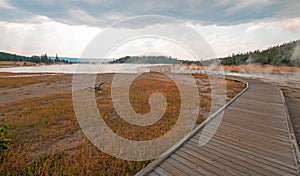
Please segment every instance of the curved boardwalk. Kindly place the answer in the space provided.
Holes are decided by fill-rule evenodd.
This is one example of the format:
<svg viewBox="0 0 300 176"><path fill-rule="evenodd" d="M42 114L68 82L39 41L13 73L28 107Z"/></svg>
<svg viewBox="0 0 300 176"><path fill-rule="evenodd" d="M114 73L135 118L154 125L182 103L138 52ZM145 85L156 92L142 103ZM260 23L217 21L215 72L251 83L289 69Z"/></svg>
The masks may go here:
<svg viewBox="0 0 300 176"><path fill-rule="evenodd" d="M236 175L299 175L299 168L298 164L299 156L299 151L294 137L284 99L280 90L272 85L263 82L258 80L249 80L249 88L229 106L225 109L223 118L215 134L207 144L201 147L199 145L199 141L200 133L204 138L211 136L212 131L203 128L194 130L188 137L177 144L177 146L150 164L137 175ZM213 119L206 125L216 123Z"/></svg>

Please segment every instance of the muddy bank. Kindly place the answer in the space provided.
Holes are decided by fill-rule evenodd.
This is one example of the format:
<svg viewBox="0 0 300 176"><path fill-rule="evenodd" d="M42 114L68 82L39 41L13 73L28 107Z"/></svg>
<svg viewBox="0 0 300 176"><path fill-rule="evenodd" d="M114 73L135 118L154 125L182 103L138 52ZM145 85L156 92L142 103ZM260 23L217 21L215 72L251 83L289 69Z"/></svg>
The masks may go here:
<svg viewBox="0 0 300 176"><path fill-rule="evenodd" d="M29 77L22 75L21 76L16 74L11 74L0 77L0 79L8 79L12 82L19 78L22 78L19 80L24 82L18 82L18 84L13 84L5 86L0 86L0 104L10 103L21 100L30 98L39 97L60 93L72 93L72 84L73 74L65 74L63 75L59 74L55 75L51 74L52 75L45 74L41 75L40 73L35 76L31 74ZM97 77L96 83L101 82L105 82L110 83L113 77L113 74L100 74L102 75ZM37 79L34 81L25 82L25 79Z"/></svg>

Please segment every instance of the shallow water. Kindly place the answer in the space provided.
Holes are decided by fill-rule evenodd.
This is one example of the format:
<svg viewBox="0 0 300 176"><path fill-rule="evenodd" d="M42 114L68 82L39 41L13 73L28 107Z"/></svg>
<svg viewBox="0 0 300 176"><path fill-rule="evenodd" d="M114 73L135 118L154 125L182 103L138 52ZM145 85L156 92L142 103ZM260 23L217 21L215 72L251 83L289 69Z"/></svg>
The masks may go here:
<svg viewBox="0 0 300 176"><path fill-rule="evenodd" d="M40 66L20 67L0 68L0 72L24 73L68 73L72 74L77 73L91 73L89 74L96 73L133 73L144 72L148 72L150 71L149 66L158 66L163 64L154 65L156 64L67 64L65 65L50 65Z"/></svg>

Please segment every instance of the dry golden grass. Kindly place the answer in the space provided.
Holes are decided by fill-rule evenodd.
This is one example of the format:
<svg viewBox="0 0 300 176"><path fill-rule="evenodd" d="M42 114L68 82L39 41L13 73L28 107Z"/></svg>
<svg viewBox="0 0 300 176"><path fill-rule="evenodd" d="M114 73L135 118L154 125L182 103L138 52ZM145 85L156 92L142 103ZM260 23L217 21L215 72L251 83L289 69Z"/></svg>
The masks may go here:
<svg viewBox="0 0 300 176"><path fill-rule="evenodd" d="M41 82L40 78L36 77L18 77L10 80L6 78L0 78L0 88L3 87L9 87L9 88L22 86L25 85L32 84L36 83Z"/></svg>
<svg viewBox="0 0 300 176"><path fill-rule="evenodd" d="M12 140L10 147L7 151L0 153L0 175L133 175L146 166L151 161L137 162L125 161L108 155L102 152L98 149L85 138L79 126L73 108L71 92L43 96L0 105L0 126L6 124L10 127L6 136ZM142 128L130 125L119 117L114 109L110 94L111 88L109 84L104 85L103 95L96 94L98 107L105 121L110 128L118 134L129 139L140 140L147 140L159 137L167 132L175 124L178 117L180 104L180 97L175 83L163 76L154 73L142 75L132 83L130 91L130 101L132 106L136 112L144 114L150 111L150 107L148 103L149 96L155 91L158 91L165 95L168 102L166 112L161 120L154 125L144 128ZM204 75L195 75L195 79L202 80L199 84L199 89L201 106L198 121L200 124L210 109L210 93L208 77ZM234 81L225 81L231 98L243 89L244 85ZM16 78L8 78L12 82L22 82L17 86L27 85L28 81L21 81ZM41 81L34 79L30 84ZM50 75L48 80L52 80ZM54 144L60 144L58 147Z"/></svg>
<svg viewBox="0 0 300 176"><path fill-rule="evenodd" d="M19 174L24 175L62 175L85 175L90 174L95 175L120 175L135 172L143 167L148 162L129 162L114 158L103 153L96 148L88 141L84 138L78 138L80 144L68 150L56 150L51 151L52 144L61 140L66 136L71 136L80 129L75 116L72 103L71 94L58 94L54 95L29 99L0 106L1 118L1 124L8 124L9 128L8 138L13 139L9 150L0 154L0 162L1 160L0 171L0 175L15 175ZM63 145L70 145L70 143L66 143ZM61 146L62 149L67 146Z"/></svg>
<svg viewBox="0 0 300 176"><path fill-rule="evenodd" d="M222 65L210 66L192 65L188 65L184 66L188 69L205 70L219 70L223 69L225 71L237 72L244 73L249 73L254 72L265 73L278 74L287 73L298 72L300 71L300 67L282 66L263 65L259 65L249 64L247 65ZM159 70L160 67L159 66L153 68L157 68ZM167 68L171 66L165 66Z"/></svg>
<svg viewBox="0 0 300 176"><path fill-rule="evenodd" d="M113 107L113 105L110 93L110 89L108 86L104 87L104 95L97 101L100 112L106 122L115 133L126 138L134 140L150 140L159 137L164 134L171 129L176 122L179 116L181 103L180 100L180 95L178 90L176 84L166 77L167 76L160 75L156 77L155 72L149 76L148 74L141 76L136 79L131 86L130 90L129 99L131 104L133 108L137 113L144 114L148 113L150 110L150 106L148 102L149 98L151 94L158 91L163 94L166 98L168 102L164 116L156 123L152 125L145 127L133 126L129 124L121 118L119 116L116 111Z"/></svg>
<svg viewBox="0 0 300 176"><path fill-rule="evenodd" d="M13 88L22 86L30 84L41 83L48 83L57 82L57 81L65 79L65 76L61 75L54 75L50 76L35 76L17 77L12 77L8 78L4 77L0 77L0 88L6 87L9 88Z"/></svg>
<svg viewBox="0 0 300 176"><path fill-rule="evenodd" d="M241 65L237 66L231 65L233 66L222 66L223 69L228 71L237 72L249 72L247 73L256 72L260 72L265 73L263 72L270 73L276 73L274 74L281 72L295 72L300 71L300 68L298 67L280 66L261 65Z"/></svg>
<svg viewBox="0 0 300 176"><path fill-rule="evenodd" d="M235 97L234 96L238 94L239 92L245 88L245 84L242 83L237 81L231 80L226 79L225 82L226 86L227 90L226 88L227 96L227 101L231 101L229 100Z"/></svg>

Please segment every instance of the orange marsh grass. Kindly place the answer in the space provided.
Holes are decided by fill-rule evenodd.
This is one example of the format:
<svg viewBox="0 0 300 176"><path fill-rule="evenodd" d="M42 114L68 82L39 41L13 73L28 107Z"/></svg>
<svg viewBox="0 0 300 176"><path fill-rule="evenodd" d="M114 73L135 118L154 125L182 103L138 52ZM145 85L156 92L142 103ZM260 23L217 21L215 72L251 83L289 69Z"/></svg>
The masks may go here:
<svg viewBox="0 0 300 176"><path fill-rule="evenodd" d="M150 161L135 162L118 159L103 153L86 139L78 124L73 108L72 99L72 95L69 91L68 93L61 93L26 99L19 101L0 105L0 126L7 123L9 127L7 137L11 139L10 148L5 151L0 153L0 175L133 175L146 166ZM129 139L140 140L148 140L156 138L164 134L172 128L178 118L180 107L180 98L178 90L175 83L165 77L153 73L140 76L131 86L130 93L130 102L134 110L139 113L144 114L150 111L150 107L148 103L149 96L155 91L159 91L166 97L168 104L164 116L154 125L143 128L131 125L118 116L113 106L110 93L110 85L106 84L103 89L103 95L96 94L96 99L99 110L107 125L115 132L119 135ZM199 98L202 103L199 114L198 123L201 123L206 116L210 108L210 102L208 77L203 75L195 75L194 77L199 80ZM231 96L238 93L243 87L243 84L231 81L226 81L227 90L231 91ZM9 78L11 82L18 81L13 78ZM22 85L27 85L25 80ZM200 91L205 89L205 93ZM21 82L18 86L22 86Z"/></svg>

